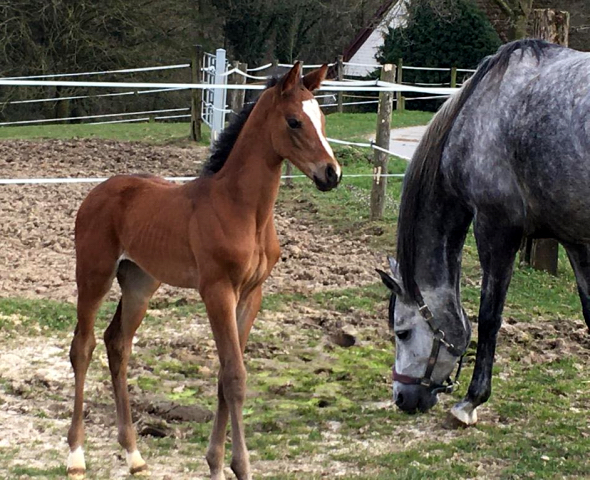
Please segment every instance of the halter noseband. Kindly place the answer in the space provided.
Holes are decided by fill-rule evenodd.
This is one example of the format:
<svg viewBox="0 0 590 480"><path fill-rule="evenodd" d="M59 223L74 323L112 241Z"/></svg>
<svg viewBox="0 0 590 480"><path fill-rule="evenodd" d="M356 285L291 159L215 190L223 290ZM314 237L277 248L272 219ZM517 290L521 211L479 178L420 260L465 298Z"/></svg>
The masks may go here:
<svg viewBox="0 0 590 480"><path fill-rule="evenodd" d="M425 302L417 285L415 285L418 308L421 315L426 322L433 333L433 342L425 373L422 378L412 377L397 373L394 365L393 370L393 380L406 385L421 385L430 389L432 393L436 394L441 393L451 393L458 380L462 367L465 352L463 352L445 339L445 333L433 323L433 314ZM453 379L449 376L442 384L437 383L432 380L432 374L437 361L441 345L443 345L451 355L460 357L457 371Z"/></svg>

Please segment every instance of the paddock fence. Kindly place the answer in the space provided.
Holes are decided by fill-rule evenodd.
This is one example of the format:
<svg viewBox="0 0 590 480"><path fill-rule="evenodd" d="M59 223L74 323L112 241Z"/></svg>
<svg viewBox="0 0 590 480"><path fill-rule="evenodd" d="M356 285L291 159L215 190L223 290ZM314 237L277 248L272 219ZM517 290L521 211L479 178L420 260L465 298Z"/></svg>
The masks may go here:
<svg viewBox="0 0 590 480"><path fill-rule="evenodd" d="M185 104L168 108L85 115L75 115L0 122L0 127L72 122L99 125L133 122L187 121L193 139L200 139L202 122L210 128L213 143L226 123L226 115L238 113L248 100L248 94L264 89L267 79L271 76L292 67L292 65L275 62L253 67L236 62L228 63L224 49L217 49L215 54L204 52L197 46L191 63L87 72L0 78L0 87L30 87L74 90L78 88L92 89L92 94L60 96L48 98L18 99L1 102L2 106L15 106L35 103L76 101L86 99L108 99L114 97L149 95L165 95L171 92L187 92ZM325 80L316 96L321 107L329 111L344 112L344 107L363 108L378 105L379 116L377 126L390 130L391 108L395 103L398 110L402 110L406 99L404 94L415 95L410 100L444 99L458 91L457 72L472 73L467 69L436 69L429 67L404 66L401 60L395 65L367 65L382 73L380 78L369 80L345 77L343 73L346 65L358 65L344 62L340 56L337 61L328 65L335 80ZM377 141L357 142L328 138L331 143L371 149L375 152L373 173L344 175L349 178L370 177L374 180L372 195L384 197L387 178L403 178L404 174L387 173L387 156L396 154L389 150L390 137L377 134ZM165 82L95 81L82 77L129 74L187 69L191 83ZM106 178L0 178L0 185L99 183ZM430 84L403 82L403 70L444 71L451 75L451 82ZM293 175L289 167L282 178L288 183L297 178L305 178L305 175ZM195 177L168 177L173 181L189 181ZM315 64L302 64L304 69L320 68ZM373 212L373 204L371 217L378 218L381 214ZM109 93L97 93L106 89Z"/></svg>

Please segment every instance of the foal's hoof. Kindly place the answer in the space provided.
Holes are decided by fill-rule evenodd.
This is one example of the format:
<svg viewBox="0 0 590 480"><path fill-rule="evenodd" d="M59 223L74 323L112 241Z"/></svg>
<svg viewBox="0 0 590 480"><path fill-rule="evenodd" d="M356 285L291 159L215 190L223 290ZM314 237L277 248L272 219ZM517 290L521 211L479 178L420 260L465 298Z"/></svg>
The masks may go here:
<svg viewBox="0 0 590 480"><path fill-rule="evenodd" d="M69 452L67 460L67 470L68 478L72 480L81 480L85 478L85 472L86 468L83 450L82 447L77 447L77 448Z"/></svg>
<svg viewBox="0 0 590 480"><path fill-rule="evenodd" d="M140 454L138 450L126 454L126 458L130 473L135 476L149 476L150 474L147 463L143 459Z"/></svg>
<svg viewBox="0 0 590 480"><path fill-rule="evenodd" d="M222 470L221 472L211 473L211 475L210 480L226 480L226 477Z"/></svg>
<svg viewBox="0 0 590 480"><path fill-rule="evenodd" d="M130 469L130 473L134 476L138 476L147 477L151 475L148 468L147 464L146 464L142 467L138 467L138 469Z"/></svg>
<svg viewBox="0 0 590 480"><path fill-rule="evenodd" d="M67 472L68 478L70 480L83 480L85 477L85 469L79 468L68 468Z"/></svg>
<svg viewBox="0 0 590 480"><path fill-rule="evenodd" d="M458 420L461 424L466 426L475 425L478 421L476 408L469 402L464 400L453 407L450 412L456 420Z"/></svg>

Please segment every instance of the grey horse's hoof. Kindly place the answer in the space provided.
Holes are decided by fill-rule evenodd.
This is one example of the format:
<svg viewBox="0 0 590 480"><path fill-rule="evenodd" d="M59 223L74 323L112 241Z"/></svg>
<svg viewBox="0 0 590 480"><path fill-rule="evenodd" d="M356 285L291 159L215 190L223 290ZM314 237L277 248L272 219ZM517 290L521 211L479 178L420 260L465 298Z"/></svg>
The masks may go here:
<svg viewBox="0 0 590 480"><path fill-rule="evenodd" d="M452 407L451 412L452 416L462 424L466 426L475 425L478 421L476 408L468 401L465 400Z"/></svg>

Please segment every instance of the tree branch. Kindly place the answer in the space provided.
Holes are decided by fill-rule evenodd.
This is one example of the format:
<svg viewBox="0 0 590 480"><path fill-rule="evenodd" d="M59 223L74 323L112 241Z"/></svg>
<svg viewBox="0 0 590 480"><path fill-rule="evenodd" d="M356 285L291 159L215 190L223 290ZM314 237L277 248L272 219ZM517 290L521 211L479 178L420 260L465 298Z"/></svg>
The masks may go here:
<svg viewBox="0 0 590 480"><path fill-rule="evenodd" d="M512 8L507 4L505 0L494 0L495 2L503 11L505 13L511 17L515 14Z"/></svg>

